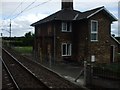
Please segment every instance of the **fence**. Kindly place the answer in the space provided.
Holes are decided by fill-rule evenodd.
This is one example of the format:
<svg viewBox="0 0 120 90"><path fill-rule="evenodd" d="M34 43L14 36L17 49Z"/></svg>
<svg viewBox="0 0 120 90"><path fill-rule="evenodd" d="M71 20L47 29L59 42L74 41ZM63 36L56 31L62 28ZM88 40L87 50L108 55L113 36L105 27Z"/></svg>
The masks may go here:
<svg viewBox="0 0 120 90"><path fill-rule="evenodd" d="M106 68L102 67L94 67L93 70L93 75L95 76L104 77L102 78L107 78L111 79L120 80L120 73L118 72L114 72Z"/></svg>

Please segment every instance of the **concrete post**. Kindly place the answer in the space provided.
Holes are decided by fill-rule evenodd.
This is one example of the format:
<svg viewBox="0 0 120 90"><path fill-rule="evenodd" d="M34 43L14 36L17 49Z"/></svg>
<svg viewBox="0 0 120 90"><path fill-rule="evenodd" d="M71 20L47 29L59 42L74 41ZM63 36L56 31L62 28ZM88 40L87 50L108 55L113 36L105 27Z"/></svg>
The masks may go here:
<svg viewBox="0 0 120 90"><path fill-rule="evenodd" d="M91 64L89 63L86 62L88 61L84 61L84 85L88 87L92 84L92 79L91 68Z"/></svg>
<svg viewBox="0 0 120 90"><path fill-rule="evenodd" d="M2 61L0 60L0 90L2 90ZM0 59L2 58L2 37L0 37Z"/></svg>

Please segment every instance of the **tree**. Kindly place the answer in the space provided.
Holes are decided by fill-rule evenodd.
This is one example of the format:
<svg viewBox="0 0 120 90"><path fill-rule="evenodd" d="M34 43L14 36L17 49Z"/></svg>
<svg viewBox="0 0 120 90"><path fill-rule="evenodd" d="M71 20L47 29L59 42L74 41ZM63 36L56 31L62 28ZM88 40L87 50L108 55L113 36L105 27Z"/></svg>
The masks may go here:
<svg viewBox="0 0 120 90"><path fill-rule="evenodd" d="M24 38L23 42L25 45L26 46L32 46L33 44L34 38L34 34L33 34L30 32L29 32L25 34L25 38Z"/></svg>

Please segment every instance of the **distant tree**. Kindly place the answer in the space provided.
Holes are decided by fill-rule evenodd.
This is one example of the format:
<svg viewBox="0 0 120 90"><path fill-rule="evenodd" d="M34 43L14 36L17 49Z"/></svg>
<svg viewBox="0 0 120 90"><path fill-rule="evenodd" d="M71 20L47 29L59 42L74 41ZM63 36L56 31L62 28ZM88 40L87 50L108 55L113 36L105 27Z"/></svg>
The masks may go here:
<svg viewBox="0 0 120 90"><path fill-rule="evenodd" d="M25 38L24 38L23 42L25 45L26 46L32 46L33 45L34 35L33 33L29 32L25 34Z"/></svg>
<svg viewBox="0 0 120 90"><path fill-rule="evenodd" d="M32 33L30 32L29 32L25 34L25 37L28 38L32 37Z"/></svg>

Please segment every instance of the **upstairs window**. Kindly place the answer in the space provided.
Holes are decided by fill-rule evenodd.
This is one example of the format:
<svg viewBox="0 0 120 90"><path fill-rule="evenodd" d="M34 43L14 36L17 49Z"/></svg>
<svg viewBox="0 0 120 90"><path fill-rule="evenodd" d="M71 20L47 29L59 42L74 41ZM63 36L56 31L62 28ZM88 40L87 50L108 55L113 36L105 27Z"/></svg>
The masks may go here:
<svg viewBox="0 0 120 90"><path fill-rule="evenodd" d="M91 20L91 41L98 41L98 21L94 20Z"/></svg>
<svg viewBox="0 0 120 90"><path fill-rule="evenodd" d="M62 32L71 32L72 30L72 23L70 22L62 22L62 27L61 25L62 29Z"/></svg>
<svg viewBox="0 0 120 90"><path fill-rule="evenodd" d="M72 49L71 50L72 46L71 48L72 45L68 43L62 43L62 56L71 56L71 51Z"/></svg>

